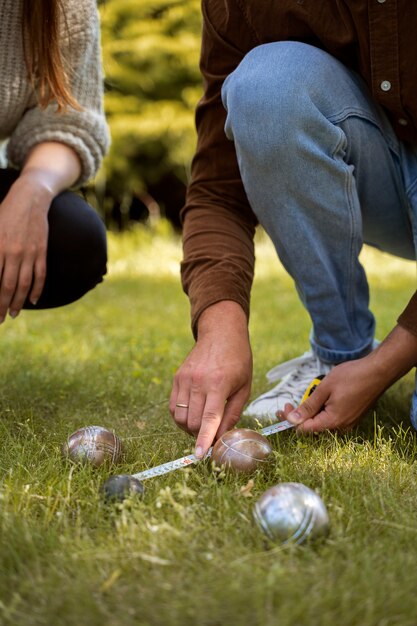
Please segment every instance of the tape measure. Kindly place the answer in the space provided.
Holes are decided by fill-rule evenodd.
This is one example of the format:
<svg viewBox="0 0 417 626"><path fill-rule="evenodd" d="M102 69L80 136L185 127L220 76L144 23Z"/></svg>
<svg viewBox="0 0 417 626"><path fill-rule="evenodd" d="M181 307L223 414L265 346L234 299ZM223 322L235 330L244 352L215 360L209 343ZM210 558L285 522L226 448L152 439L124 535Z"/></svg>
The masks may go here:
<svg viewBox="0 0 417 626"><path fill-rule="evenodd" d="M307 388L302 398L301 403L302 403L312 394L323 379L325 375L319 375L311 381L311 382Z"/></svg>
<svg viewBox="0 0 417 626"><path fill-rule="evenodd" d="M192 454L143 471L132 475L132 477L141 481L160 476L180 468L189 466L190 465L198 462L202 459L197 459L195 455ZM294 425L286 421L273 424L264 428L259 431L262 435L267 436L293 427ZM205 459L210 458L213 449L211 446L204 458Z"/></svg>
<svg viewBox="0 0 417 626"><path fill-rule="evenodd" d="M195 455L192 454L143 471L132 475L132 477L141 481L156 477L190 465L198 462L202 459L197 459ZM281 422L275 423L260 430L260 434L267 436L295 427L295 426L286 420ZM324 377L321 375L316 378L310 383L305 392L302 399L302 402L311 395ZM207 459L212 455L212 446L208 451L204 458Z"/></svg>

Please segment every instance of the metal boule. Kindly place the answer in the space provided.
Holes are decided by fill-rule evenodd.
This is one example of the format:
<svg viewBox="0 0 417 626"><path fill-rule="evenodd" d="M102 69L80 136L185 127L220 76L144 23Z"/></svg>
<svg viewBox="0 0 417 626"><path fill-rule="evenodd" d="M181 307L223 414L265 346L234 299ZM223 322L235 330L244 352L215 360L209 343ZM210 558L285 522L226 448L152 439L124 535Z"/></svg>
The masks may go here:
<svg viewBox="0 0 417 626"><path fill-rule="evenodd" d="M250 473L267 461L272 452L271 446L268 440L264 436L257 432L250 429L243 428L231 430L225 433L218 439L213 448L211 458L217 466L224 467L240 473Z"/></svg>
<svg viewBox="0 0 417 626"><path fill-rule="evenodd" d="M282 543L292 542L297 544L326 537L329 531L329 518L327 510L321 498L315 491L300 483L287 482L279 484L268 489L259 499L256 503L253 512L254 519L259 527L271 541Z"/></svg>
<svg viewBox="0 0 417 626"><path fill-rule="evenodd" d="M63 456L73 461L91 465L98 467L107 461L113 464L118 462L122 453L122 443L118 436L111 431L100 426L88 426L79 429L70 435L62 447L62 452Z"/></svg>
<svg viewBox="0 0 417 626"><path fill-rule="evenodd" d="M139 480L129 475L114 475L107 479L102 485L100 490L106 502L123 502L125 499L136 496L142 496L144 493L144 486Z"/></svg>

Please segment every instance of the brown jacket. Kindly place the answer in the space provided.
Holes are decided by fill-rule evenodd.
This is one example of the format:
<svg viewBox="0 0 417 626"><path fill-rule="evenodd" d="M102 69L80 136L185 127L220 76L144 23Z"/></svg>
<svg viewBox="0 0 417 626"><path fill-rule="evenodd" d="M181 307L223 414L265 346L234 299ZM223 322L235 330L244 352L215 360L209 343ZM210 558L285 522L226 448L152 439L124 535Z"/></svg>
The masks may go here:
<svg viewBox="0 0 417 626"><path fill-rule="evenodd" d="M183 288L190 297L193 331L196 336L198 316L208 306L226 298L238 302L249 316L249 301L254 265L253 238L257 220L250 207L242 184L233 143L224 134L225 113L220 94L223 81L237 66L248 51L263 43L284 40L302 41L323 49L363 76L369 86L376 101L384 107L400 140L417 143L417 36L417 3L406 0L258 0L203 0L203 29L201 68L204 80L204 94L197 109L196 117L198 142L186 204L182 212L184 257L182 268ZM417 335L417 293L400 317L398 322ZM381 81L390 81L391 87L388 91L381 89Z"/></svg>

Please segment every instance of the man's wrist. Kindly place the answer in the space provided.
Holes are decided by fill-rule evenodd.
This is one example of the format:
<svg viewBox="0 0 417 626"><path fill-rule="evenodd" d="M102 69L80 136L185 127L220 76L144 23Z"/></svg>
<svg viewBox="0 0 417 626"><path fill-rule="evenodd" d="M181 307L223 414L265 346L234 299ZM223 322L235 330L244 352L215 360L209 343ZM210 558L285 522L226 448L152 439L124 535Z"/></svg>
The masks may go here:
<svg viewBox="0 0 417 626"><path fill-rule="evenodd" d="M385 378L389 385L393 383L404 375L417 364L417 336L416 336L401 326L397 325L375 351L368 356L373 360L375 366L381 377Z"/></svg>
<svg viewBox="0 0 417 626"><path fill-rule="evenodd" d="M204 310L199 317L197 326L198 330L198 337L200 338L207 334L218 333L222 331L227 332L239 331L239 333L248 332L248 322L247 317L242 307L237 302L230 300L222 300L211 305Z"/></svg>

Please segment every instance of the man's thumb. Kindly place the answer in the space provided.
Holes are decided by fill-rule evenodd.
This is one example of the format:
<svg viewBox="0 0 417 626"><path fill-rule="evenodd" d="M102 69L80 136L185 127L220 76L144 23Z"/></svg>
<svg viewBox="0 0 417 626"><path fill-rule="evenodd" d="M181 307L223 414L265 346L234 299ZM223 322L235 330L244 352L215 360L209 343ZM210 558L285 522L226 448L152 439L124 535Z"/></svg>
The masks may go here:
<svg viewBox="0 0 417 626"><path fill-rule="evenodd" d="M288 414L287 419L289 422L295 425L299 425L305 421L314 417L321 411L326 399L326 392L322 385L320 385L315 388L313 393L309 396L295 409Z"/></svg>

